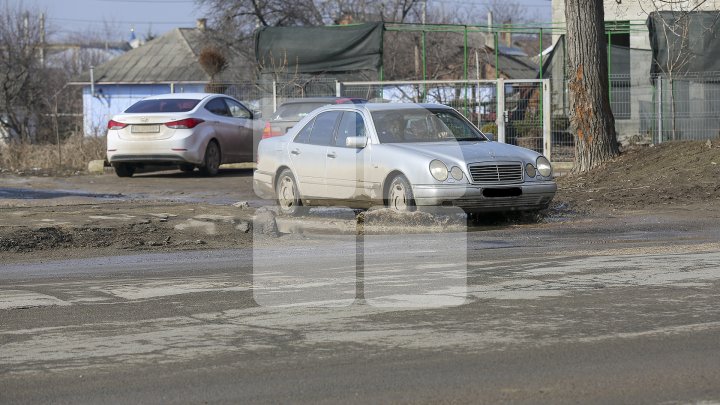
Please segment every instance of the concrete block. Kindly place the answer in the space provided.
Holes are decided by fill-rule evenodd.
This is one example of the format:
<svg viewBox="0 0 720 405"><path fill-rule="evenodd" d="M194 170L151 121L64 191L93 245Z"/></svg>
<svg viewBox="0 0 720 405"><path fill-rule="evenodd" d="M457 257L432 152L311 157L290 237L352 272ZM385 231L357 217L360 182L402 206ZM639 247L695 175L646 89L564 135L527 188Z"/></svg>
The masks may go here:
<svg viewBox="0 0 720 405"><path fill-rule="evenodd" d="M105 161L103 160L93 160L88 163L88 172L92 174L103 174L104 172L104 167Z"/></svg>

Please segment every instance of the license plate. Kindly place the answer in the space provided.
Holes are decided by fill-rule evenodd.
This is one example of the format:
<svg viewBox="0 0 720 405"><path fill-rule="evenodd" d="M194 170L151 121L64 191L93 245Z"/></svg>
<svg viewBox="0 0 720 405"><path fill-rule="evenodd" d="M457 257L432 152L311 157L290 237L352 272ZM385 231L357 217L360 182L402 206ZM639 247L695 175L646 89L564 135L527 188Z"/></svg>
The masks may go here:
<svg viewBox="0 0 720 405"><path fill-rule="evenodd" d="M158 125L132 125L131 128L131 132L134 133L156 133L160 132L160 126Z"/></svg>

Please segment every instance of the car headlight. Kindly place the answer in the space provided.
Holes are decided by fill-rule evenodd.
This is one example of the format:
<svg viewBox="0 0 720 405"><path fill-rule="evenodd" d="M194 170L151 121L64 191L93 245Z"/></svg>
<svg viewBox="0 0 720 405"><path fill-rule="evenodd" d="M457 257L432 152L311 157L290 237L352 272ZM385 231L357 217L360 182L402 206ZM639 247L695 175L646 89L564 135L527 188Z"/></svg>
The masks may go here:
<svg viewBox="0 0 720 405"><path fill-rule="evenodd" d="M537 158L536 164L538 172L544 177L550 177L552 174L552 167L548 159L543 156L541 156Z"/></svg>
<svg viewBox="0 0 720 405"><path fill-rule="evenodd" d="M535 166L531 163L527 163L525 167L525 170L528 176L528 177L533 178L536 176L536 170Z"/></svg>
<svg viewBox="0 0 720 405"><path fill-rule="evenodd" d="M430 162L429 168L432 175L436 180L441 181L445 181L448 177L448 171L447 167L444 163L439 160L434 160Z"/></svg>
<svg viewBox="0 0 720 405"><path fill-rule="evenodd" d="M463 172L462 171L459 167L455 166L450 170L450 173L453 178L454 179L458 181L462 180L463 176Z"/></svg>

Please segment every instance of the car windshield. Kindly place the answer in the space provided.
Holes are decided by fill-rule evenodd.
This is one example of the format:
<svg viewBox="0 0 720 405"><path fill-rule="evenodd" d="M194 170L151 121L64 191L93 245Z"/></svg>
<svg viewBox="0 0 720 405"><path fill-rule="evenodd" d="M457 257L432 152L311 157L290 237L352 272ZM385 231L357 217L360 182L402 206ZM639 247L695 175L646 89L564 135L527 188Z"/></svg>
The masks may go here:
<svg viewBox="0 0 720 405"><path fill-rule="evenodd" d="M371 112L380 143L442 142L449 141L487 141L486 137L471 124L456 112L452 110L442 109L403 109Z"/></svg>
<svg viewBox="0 0 720 405"><path fill-rule="evenodd" d="M195 108L200 101L195 99L155 99L151 100L143 100L134 104L124 111L127 113L161 113L165 112L169 113L188 112Z"/></svg>
<svg viewBox="0 0 720 405"><path fill-rule="evenodd" d="M313 110L329 104L325 102L304 102L302 103L290 103L281 105L273 116L271 120L295 121L299 121Z"/></svg>

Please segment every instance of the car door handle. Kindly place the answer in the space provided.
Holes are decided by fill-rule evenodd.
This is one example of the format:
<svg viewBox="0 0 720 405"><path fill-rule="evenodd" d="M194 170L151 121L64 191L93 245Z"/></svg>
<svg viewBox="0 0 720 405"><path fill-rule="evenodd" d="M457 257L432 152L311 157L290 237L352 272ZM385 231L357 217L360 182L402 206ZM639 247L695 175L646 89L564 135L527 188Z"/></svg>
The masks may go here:
<svg viewBox="0 0 720 405"><path fill-rule="evenodd" d="M300 150L298 149L294 149L293 151L292 149L290 153L294 155L298 155L300 154Z"/></svg>
<svg viewBox="0 0 720 405"><path fill-rule="evenodd" d="M330 152L332 153L328 153L327 156L327 157L332 158L334 158L332 159L336 158L336 153L334 152Z"/></svg>

